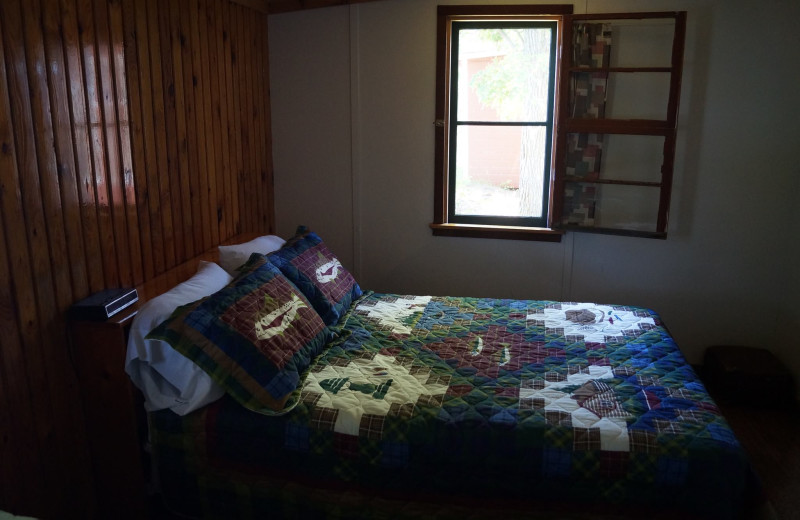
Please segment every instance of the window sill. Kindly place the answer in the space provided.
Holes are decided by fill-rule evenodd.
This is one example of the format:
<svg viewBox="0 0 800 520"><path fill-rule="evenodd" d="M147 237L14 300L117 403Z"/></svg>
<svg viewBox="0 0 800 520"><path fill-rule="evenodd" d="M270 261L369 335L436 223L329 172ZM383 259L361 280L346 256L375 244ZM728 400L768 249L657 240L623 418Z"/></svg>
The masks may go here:
<svg viewBox="0 0 800 520"><path fill-rule="evenodd" d="M555 242L560 242L565 231L547 228L534 228L524 227L445 223L443 224L432 223L430 226L434 236L440 236L520 240Z"/></svg>

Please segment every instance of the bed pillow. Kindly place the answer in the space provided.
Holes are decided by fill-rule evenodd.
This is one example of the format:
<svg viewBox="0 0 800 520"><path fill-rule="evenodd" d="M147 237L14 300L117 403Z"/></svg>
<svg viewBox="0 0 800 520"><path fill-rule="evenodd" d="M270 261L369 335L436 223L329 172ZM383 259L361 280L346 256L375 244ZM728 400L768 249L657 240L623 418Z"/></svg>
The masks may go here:
<svg viewBox="0 0 800 520"><path fill-rule="evenodd" d="M219 258L219 262L220 266L233 276L237 276L237 269L248 261L252 253L268 254L279 249L286 241L276 235L265 235L244 243L225 246L218 246Z"/></svg>
<svg viewBox="0 0 800 520"><path fill-rule="evenodd" d="M250 260L243 268L247 273L210 297L180 308L167 320L150 333L147 337L164 340L204 370L229 394L247 408L262 413L282 412L288 399L299 383L301 374L321 351L330 336L330 331L302 293L274 266L261 255L253 254Z"/></svg>
<svg viewBox="0 0 800 520"><path fill-rule="evenodd" d="M149 412L168 408L180 415L184 415L220 398L225 392L203 370L164 341L144 338L148 333L172 314L177 307L196 301L220 290L232 281L232 277L215 263L201 261L197 272L193 277L162 294L145 302L138 311L132 323L128 341L125 368L132 381L143 393L145 400L144 406Z"/></svg>
<svg viewBox="0 0 800 520"><path fill-rule="evenodd" d="M337 323L353 301L361 295L362 291L351 274L345 269L336 257L326 246L318 235L301 226L294 237L287 242L282 248L268 255L268 259L280 269L282 273L298 287L306 296L327 325L331 326Z"/></svg>

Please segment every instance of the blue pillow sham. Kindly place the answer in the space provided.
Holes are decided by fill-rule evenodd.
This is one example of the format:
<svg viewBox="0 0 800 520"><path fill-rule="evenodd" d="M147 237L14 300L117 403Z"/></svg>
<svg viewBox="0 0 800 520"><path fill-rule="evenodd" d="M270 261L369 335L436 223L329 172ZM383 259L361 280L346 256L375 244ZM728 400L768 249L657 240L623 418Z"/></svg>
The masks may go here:
<svg viewBox="0 0 800 520"><path fill-rule="evenodd" d="M335 325L350 306L353 301L362 295L362 291L352 275L344 268L339 260L327 247L318 235L300 225L295 235L279 250L269 254L267 258L292 282L301 290L328 326Z"/></svg>

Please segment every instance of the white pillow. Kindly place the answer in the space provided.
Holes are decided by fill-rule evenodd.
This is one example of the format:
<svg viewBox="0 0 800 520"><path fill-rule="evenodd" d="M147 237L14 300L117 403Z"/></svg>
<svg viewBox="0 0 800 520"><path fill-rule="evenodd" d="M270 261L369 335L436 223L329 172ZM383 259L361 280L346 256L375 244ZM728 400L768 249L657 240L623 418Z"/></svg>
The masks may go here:
<svg viewBox="0 0 800 520"><path fill-rule="evenodd" d="M197 272L193 277L143 304L133 321L128 342L125 369L133 382L144 394L146 410L153 411L168 408L180 415L184 415L220 398L225 392L204 371L193 362L172 348L168 343L158 340L144 339L149 332L169 317L177 307L193 302L220 290L232 281L232 277L216 263L201 261Z"/></svg>
<svg viewBox="0 0 800 520"><path fill-rule="evenodd" d="M252 253L256 252L265 255L279 249L286 241L277 236L273 235L265 235L254 239L248 242L227 246L218 246L220 266L233 276L237 274L236 269L243 265L248 260Z"/></svg>

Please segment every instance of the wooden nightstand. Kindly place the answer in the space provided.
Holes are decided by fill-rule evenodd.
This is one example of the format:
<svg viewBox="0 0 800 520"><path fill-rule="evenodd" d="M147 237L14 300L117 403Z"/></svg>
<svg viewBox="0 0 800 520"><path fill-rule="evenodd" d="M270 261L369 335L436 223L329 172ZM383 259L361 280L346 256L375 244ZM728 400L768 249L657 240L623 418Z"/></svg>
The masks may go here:
<svg viewBox="0 0 800 520"><path fill-rule="evenodd" d="M141 396L131 383L124 369L128 331L139 306L126 309L106 321L69 321L73 356L80 385L100 518L147 518L144 469L146 465L140 439L144 439L145 420Z"/></svg>

